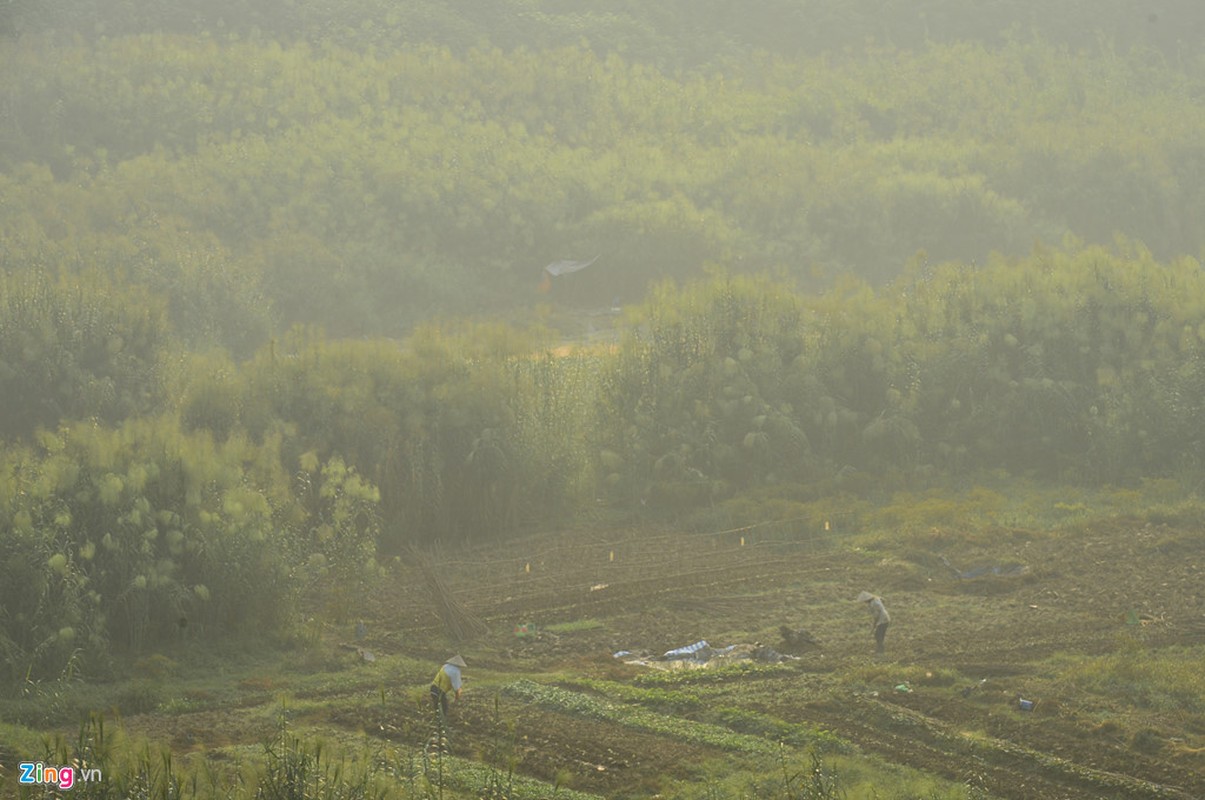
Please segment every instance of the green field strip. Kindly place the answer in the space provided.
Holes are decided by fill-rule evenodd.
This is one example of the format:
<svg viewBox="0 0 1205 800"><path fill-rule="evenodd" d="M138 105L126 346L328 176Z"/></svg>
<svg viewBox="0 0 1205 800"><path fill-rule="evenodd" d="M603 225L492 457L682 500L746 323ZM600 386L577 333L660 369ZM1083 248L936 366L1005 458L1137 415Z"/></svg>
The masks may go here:
<svg viewBox="0 0 1205 800"><path fill-rule="evenodd" d="M506 788L506 797L515 800L599 800L605 796L570 789L516 773L508 774L484 763L454 756L444 756L446 767L445 785L458 792L468 792L473 798L490 796L482 793L484 788L496 782Z"/></svg>
<svg viewBox="0 0 1205 800"><path fill-rule="evenodd" d="M722 726L660 714L643 708L615 703L609 700L558 687L541 684L528 680L519 680L504 687L503 691L507 696L533 703L544 709L566 713L584 718L610 722L633 729L666 736L679 740L729 751L758 755L771 755L779 751L780 745L755 736L737 733Z"/></svg>

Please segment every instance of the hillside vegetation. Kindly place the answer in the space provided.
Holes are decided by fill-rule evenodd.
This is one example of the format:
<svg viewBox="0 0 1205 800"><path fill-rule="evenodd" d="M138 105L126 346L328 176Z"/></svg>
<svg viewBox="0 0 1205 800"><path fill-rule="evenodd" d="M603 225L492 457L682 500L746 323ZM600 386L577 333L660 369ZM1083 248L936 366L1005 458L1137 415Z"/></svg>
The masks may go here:
<svg viewBox="0 0 1205 800"><path fill-rule="evenodd" d="M130 660L183 639L297 641L310 618L347 623L411 548L492 544L535 529L663 522L705 530L799 517L807 533L829 523L812 505L830 497L879 504L897 491L958 490L1013 479L1091 488L1201 485L1205 419L1205 64L1200 13L1187 4L1006 2L832 3L780 0L756 12L719 3L615 4L607 13L558 2L393 3L0 1L0 676L13 691L45 681L116 676ZM538 289L545 263L597 257L595 265Z"/></svg>
<svg viewBox="0 0 1205 800"><path fill-rule="evenodd" d="M689 69L652 64L607 44L609 32L547 48L511 47L471 38L471 46L451 47L446 40L373 42L329 36L311 40L255 27L76 37L31 32L3 43L0 82L6 124L0 127L0 156L6 212L0 222L8 263L63 271L102 268L167 298L178 333L190 344L216 343L245 356L276 326L319 325L334 335L402 335L437 309L453 314L506 313L535 306L541 267L556 258L602 256L566 293L579 306L638 301L650 280L696 277L707 263L742 271L779 270L814 290L836 274L855 274L877 285L894 278L919 250L935 261L984 262L993 250L1022 256L1038 241L1058 244L1069 232L1090 243L1110 244L1115 232L1143 242L1159 260L1201 253L1205 211L1203 63L1101 42L1082 50L1032 35L995 43L937 40L920 49L861 43L841 56L756 50ZM383 28L411 31L401 20Z"/></svg>
<svg viewBox="0 0 1205 800"><path fill-rule="evenodd" d="M182 354L147 307L120 301L122 288L49 282L36 274L10 274L0 301L12 334L0 339L5 369L28 378L4 383L12 442L4 449L0 505L8 530L2 587L13 615L5 636L14 678L38 664L54 672L71 656L171 633L171 620L200 615L215 633L240 621L220 609L244 607L240 586L272 597L254 606L265 613L306 587L372 577L377 549L394 554L410 543L487 539L568 520L603 501L618 513L698 514L743 492L797 485L807 498L830 492L870 493L948 483L967 486L973 475L997 471L1072 483L1128 483L1156 477L1188 479L1200 471L1205 280L1195 260L1158 263L1142 250L1125 255L1089 249L1050 252L973 269L957 265L926 268L878 293L860 282L812 296L766 280L723 276L682 288L664 284L635 309L618 345L555 355L535 333L494 325L422 329L404 341L334 340L298 330L239 364L220 354ZM50 428L48 414L57 409L69 417Z"/></svg>

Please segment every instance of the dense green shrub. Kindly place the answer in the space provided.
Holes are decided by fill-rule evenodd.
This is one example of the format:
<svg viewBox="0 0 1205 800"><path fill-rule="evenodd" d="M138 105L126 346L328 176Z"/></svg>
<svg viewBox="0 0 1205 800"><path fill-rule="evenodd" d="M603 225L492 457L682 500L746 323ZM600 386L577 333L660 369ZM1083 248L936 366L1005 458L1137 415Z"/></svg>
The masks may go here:
<svg viewBox="0 0 1205 800"><path fill-rule="evenodd" d="M1202 361L1205 289L1197 261L1186 259L1161 265L1144 249L1123 243L1113 250L1074 246L1017 260L997 259L984 268L917 263L912 274L881 292L855 282L816 298L798 294L785 287L724 278L684 289L659 291L649 305L634 312L633 324L603 381L596 467L606 489L617 499L693 507L742 488L781 481L826 482L861 470L876 476L895 473L924 480L992 469L1073 480L1124 481L1200 468Z"/></svg>
<svg viewBox="0 0 1205 800"><path fill-rule="evenodd" d="M598 409L600 425L596 467L610 496L626 503L640 499L688 509L711 501L714 497L758 483L805 478L814 460L810 439L799 423L802 410L816 401L817 387L806 367L816 332L800 296L783 286L762 280L723 277L679 291L669 284L660 288L646 306L634 312L639 324L631 327L603 378Z"/></svg>
<svg viewBox="0 0 1205 800"><path fill-rule="evenodd" d="M561 357L541 353L545 335L495 323L463 326L462 330L425 327L404 342L329 340L314 330L296 330L268 346L241 368L219 357L194 358L180 393L184 425L227 435L242 429L255 439L280 435L285 464L343 463L380 488L380 525L387 547L444 537L479 538L515 530L520 523L559 518L576 508L582 489L591 388L601 353ZM306 486L318 480L313 466L304 469Z"/></svg>
<svg viewBox="0 0 1205 800"><path fill-rule="evenodd" d="M898 386L913 386L913 419L923 443L922 457L946 469L1002 467L1014 471L1099 480L1129 479L1199 466L1196 428L1203 413L1193 391L1201 379L1201 338L1205 321L1200 266L1191 258L1160 265L1143 248L1124 245L1113 252L1095 248L1037 252L1029 259L997 263L979 270L950 266L924 271L901 285L896 295L899 344L909 368L893 375Z"/></svg>
<svg viewBox="0 0 1205 800"><path fill-rule="evenodd" d="M983 268L915 262L910 275L883 291L852 280L823 295L805 295L781 283L728 275L684 287L662 286L645 306L634 308L618 348L586 347L568 356L539 355L542 340L504 326L425 329L403 343L330 341L313 332L286 336L241 368L215 357L198 358L181 408L185 423L227 435L243 429L254 438L280 434L288 465L310 452L320 463L337 457L380 487L382 532L389 544L446 537L486 537L580 510L588 481L619 506L688 511L757 486L802 482L844 491L864 490L890 474L884 487L922 486L940 478L994 470L1076 480L1120 481L1199 468L1200 341L1205 312L1193 298L1202 289L1195 261L1162 264L1131 244L1108 250L1071 245L1067 250L1037 252L1024 260L997 259Z"/></svg>
<svg viewBox="0 0 1205 800"><path fill-rule="evenodd" d="M56 427L61 419L91 418L110 423L156 411L164 402L158 370L163 350L169 343L169 333L162 303L136 287L117 285L94 272L55 279L40 269L0 274L0 421L0 438L29 438L39 426Z"/></svg>
<svg viewBox="0 0 1205 800"><path fill-rule="evenodd" d="M74 158L75 181L68 186L56 180L50 169L27 164L0 178L0 250L5 256L4 269L13 273L11 292L30 279L21 277L31 265L61 280L46 280L49 289L62 295L67 286L80 288L99 307L129 305L126 317L142 312L189 348L220 346L244 357L264 342L271 327L272 314L257 271L234 258L213 232L196 229L196 224L173 214L145 193L161 178L146 161L124 164L117 179L104 150Z"/></svg>
<svg viewBox="0 0 1205 800"><path fill-rule="evenodd" d="M132 650L186 636L278 631L296 595L288 580L291 565L305 557L306 543L291 537L293 500L278 461L279 442L268 441L256 446L237 436L216 445L207 433L184 434L170 418L148 418L129 421L114 430L83 422L41 434L36 449L6 449L0 462L1 588L5 613L0 620L0 635L9 679L57 673L81 653L91 667L113 647Z"/></svg>

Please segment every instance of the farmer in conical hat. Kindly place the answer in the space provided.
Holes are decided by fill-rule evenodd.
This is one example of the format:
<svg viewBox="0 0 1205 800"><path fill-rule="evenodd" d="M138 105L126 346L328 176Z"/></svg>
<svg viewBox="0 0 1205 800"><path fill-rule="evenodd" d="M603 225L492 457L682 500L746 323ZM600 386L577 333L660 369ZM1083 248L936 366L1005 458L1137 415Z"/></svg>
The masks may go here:
<svg viewBox="0 0 1205 800"><path fill-rule="evenodd" d="M449 709L448 694L453 692L456 699L460 697L462 684L461 669L467 666L463 658L459 655L454 655L443 664L437 673L431 685L430 690L434 710L446 717Z"/></svg>
<svg viewBox="0 0 1205 800"><path fill-rule="evenodd" d="M872 625L876 646L876 652L880 653L884 652L884 644L886 632L890 622L890 617L880 597L864 591L858 595L858 601L867 603L872 619Z"/></svg>

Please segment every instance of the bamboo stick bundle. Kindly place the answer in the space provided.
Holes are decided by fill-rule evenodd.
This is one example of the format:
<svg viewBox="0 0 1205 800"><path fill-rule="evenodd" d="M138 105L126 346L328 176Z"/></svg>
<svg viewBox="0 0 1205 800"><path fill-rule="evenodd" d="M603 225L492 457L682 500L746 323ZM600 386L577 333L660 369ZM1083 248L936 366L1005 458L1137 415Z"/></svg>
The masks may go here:
<svg viewBox="0 0 1205 800"><path fill-rule="evenodd" d="M453 592L438 574L430 558L416 548L411 548L409 555L411 560L418 568L426 585L432 602L449 637L456 642L464 642L474 637L488 633L488 627L483 620L472 612L456 598Z"/></svg>

